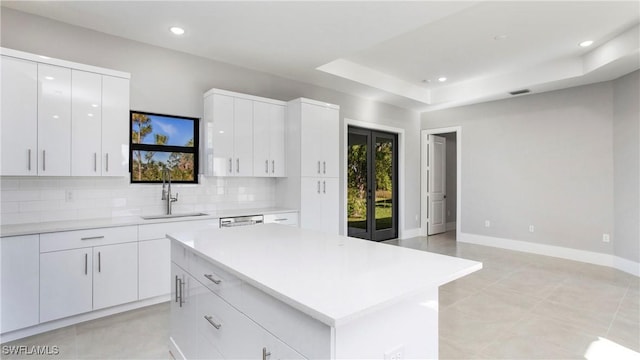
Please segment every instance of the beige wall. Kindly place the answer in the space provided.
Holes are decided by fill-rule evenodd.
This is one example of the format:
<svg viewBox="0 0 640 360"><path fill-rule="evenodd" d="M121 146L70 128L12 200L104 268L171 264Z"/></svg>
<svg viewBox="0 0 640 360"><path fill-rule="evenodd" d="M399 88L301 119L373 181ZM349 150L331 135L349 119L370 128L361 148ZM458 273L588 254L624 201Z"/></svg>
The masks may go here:
<svg viewBox="0 0 640 360"><path fill-rule="evenodd" d="M614 234L613 98L613 83L606 82L592 85L539 94L535 94L499 101L425 113L421 115L422 129L462 126L462 175L462 232L466 233L613 254L613 243L602 242L603 233ZM485 220L491 220L491 228L484 227ZM535 225L535 233L529 233L528 226Z"/></svg>
<svg viewBox="0 0 640 360"><path fill-rule="evenodd" d="M406 134L405 179L406 200L402 205L405 215L405 229L416 229L420 225L415 219L420 210L419 198L412 194L420 194L419 173L420 160L419 149L419 114L416 112L279 77L154 46L148 45L7 9L2 7L1 30L1 46L91 65L115 69L131 73L131 109L196 117L203 117L203 93L210 88L218 88L287 101L299 97L305 97L341 105L341 122L345 118L403 128Z"/></svg>
<svg viewBox="0 0 640 360"><path fill-rule="evenodd" d="M614 105L613 110L613 143L614 183L614 209L615 229L613 239L614 255L640 263L640 104L640 71L637 71L613 82Z"/></svg>

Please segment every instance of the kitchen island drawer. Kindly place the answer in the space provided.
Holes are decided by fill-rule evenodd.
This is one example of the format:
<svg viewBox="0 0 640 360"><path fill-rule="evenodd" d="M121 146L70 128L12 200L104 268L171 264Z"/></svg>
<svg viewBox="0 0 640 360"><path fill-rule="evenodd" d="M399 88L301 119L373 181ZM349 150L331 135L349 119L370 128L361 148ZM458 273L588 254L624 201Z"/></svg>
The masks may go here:
<svg viewBox="0 0 640 360"><path fill-rule="evenodd" d="M242 301L242 281L238 278L202 257L198 255L194 255L190 260L190 272L196 279L210 290L230 303L234 303L238 301Z"/></svg>
<svg viewBox="0 0 640 360"><path fill-rule="evenodd" d="M283 340L289 346L307 358L314 359L332 359L331 348L331 328L327 325L296 309L245 282L243 286L243 300L237 304L238 309L278 338Z"/></svg>
<svg viewBox="0 0 640 360"><path fill-rule="evenodd" d="M70 231L40 234L40 253L90 247L130 242L136 242L138 239L138 231L137 226L124 226L120 227L101 228L84 230Z"/></svg>
<svg viewBox="0 0 640 360"><path fill-rule="evenodd" d="M286 212L288 213L266 214L264 216L264 223L276 223L286 225L294 226L298 226L298 212Z"/></svg>

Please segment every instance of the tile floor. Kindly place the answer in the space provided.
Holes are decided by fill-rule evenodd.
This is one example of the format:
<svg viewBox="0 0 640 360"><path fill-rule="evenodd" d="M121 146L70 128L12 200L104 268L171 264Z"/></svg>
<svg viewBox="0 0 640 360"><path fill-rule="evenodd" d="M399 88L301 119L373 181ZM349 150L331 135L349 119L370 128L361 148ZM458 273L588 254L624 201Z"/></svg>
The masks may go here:
<svg viewBox="0 0 640 360"><path fill-rule="evenodd" d="M614 269L554 258L469 244L455 242L455 233L387 242L402 246L481 261L485 264L482 270L440 288L440 358L447 359L609 359L640 358L640 279ZM165 303L63 328L3 345L57 345L61 350L59 356L41 356L45 359L170 359L167 343L169 322L168 318L169 304ZM0 353L2 359L18 358ZM29 360L39 356L23 356Z"/></svg>

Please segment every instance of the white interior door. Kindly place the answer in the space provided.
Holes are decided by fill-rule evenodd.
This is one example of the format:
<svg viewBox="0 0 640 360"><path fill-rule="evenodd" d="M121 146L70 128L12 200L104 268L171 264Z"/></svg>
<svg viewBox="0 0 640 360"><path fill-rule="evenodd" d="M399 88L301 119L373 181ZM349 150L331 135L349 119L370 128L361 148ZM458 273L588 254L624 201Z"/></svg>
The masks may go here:
<svg viewBox="0 0 640 360"><path fill-rule="evenodd" d="M428 235L431 235L445 232L446 228L446 138L433 135L429 135L428 144L428 161L427 165L428 183Z"/></svg>

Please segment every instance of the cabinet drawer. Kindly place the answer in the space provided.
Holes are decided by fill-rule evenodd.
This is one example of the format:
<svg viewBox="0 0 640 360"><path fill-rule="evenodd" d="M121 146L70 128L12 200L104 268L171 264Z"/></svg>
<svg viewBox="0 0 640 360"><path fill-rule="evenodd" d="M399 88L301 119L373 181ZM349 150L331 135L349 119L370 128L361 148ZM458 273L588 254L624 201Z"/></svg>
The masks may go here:
<svg viewBox="0 0 640 360"><path fill-rule="evenodd" d="M198 291L196 302L197 313L196 320L196 331L199 336L203 336L211 346L218 350L225 358L240 358L245 359L258 358L261 354L261 330L258 326L219 297L208 290Z"/></svg>
<svg viewBox="0 0 640 360"><path fill-rule="evenodd" d="M244 282L243 287L243 301L239 303L238 309L278 338L283 340L288 345L307 358L314 359L331 359L331 328L317 320L297 310L277 299Z"/></svg>
<svg viewBox="0 0 640 360"><path fill-rule="evenodd" d="M211 226L215 228L219 227L219 219L209 219L205 220L185 221L175 222L139 225L139 240L147 240L165 238L167 233L187 231L195 230Z"/></svg>
<svg viewBox="0 0 640 360"><path fill-rule="evenodd" d="M191 259L190 272L197 280L213 292L224 299L228 302L233 304L242 301L242 281L235 276L222 269L218 266L213 264L201 256L193 255Z"/></svg>
<svg viewBox="0 0 640 360"><path fill-rule="evenodd" d="M137 226L122 226L124 227L103 228L84 230L49 233L40 235L40 253L48 252L71 249L98 246L121 243L134 242L138 240Z"/></svg>
<svg viewBox="0 0 640 360"><path fill-rule="evenodd" d="M196 309L197 307L196 326L197 337L207 346L199 346L199 358L208 358L221 355L228 359L254 359L262 357L264 351L270 353L269 359L273 360L280 359L304 359L301 355L281 341L243 314L214 294L206 290L197 294ZM213 350L211 355L202 353L203 347Z"/></svg>
<svg viewBox="0 0 640 360"><path fill-rule="evenodd" d="M277 223L286 225L297 226L298 224L298 213L294 212L288 212L290 213L268 214L264 215L264 223Z"/></svg>

